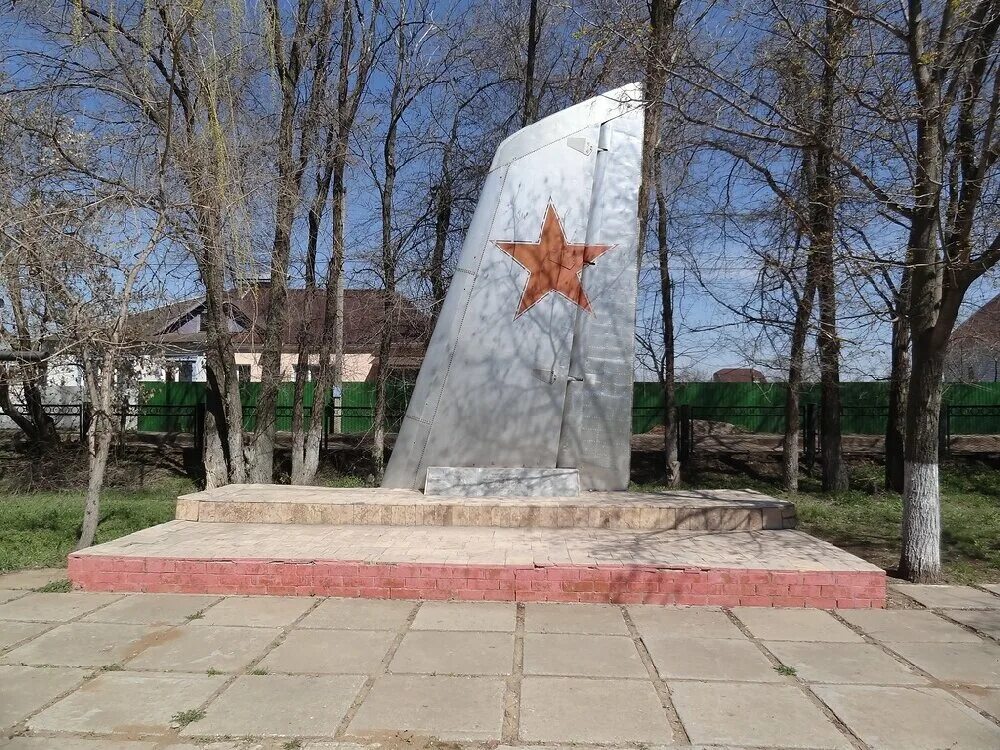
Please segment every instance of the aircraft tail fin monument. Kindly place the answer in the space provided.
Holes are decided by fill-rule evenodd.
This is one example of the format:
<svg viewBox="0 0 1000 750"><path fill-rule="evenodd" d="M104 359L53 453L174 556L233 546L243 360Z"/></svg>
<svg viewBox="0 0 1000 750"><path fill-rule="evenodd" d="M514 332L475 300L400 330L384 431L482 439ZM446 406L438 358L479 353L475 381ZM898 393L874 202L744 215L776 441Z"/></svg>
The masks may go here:
<svg viewBox="0 0 1000 750"><path fill-rule="evenodd" d="M382 483L385 487L423 489L428 467L577 469L582 489L625 490L629 479L636 287L637 194L640 179L643 120L641 84L631 84L561 111L513 134L499 146L486 180Z"/></svg>

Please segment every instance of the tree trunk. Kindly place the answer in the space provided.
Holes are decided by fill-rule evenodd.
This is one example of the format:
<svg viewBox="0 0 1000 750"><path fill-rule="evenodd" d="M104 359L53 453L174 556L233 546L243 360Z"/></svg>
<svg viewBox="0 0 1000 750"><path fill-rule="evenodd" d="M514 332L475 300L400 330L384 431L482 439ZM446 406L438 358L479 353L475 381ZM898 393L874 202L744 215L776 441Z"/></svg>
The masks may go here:
<svg viewBox="0 0 1000 750"><path fill-rule="evenodd" d="M372 456L376 480L380 482L384 473L387 406L387 383L391 371L390 362L395 321L397 257L397 247L392 224L397 173L397 128L406 106L403 100L405 65L409 53L405 33L405 5L400 5L401 22L396 39L397 59L389 105L389 121L383 143L383 157L384 177L381 190L381 273L384 291L382 324L379 334L378 365L376 384Z"/></svg>
<svg viewBox="0 0 1000 750"><path fill-rule="evenodd" d="M789 369L785 405L785 430L783 438L782 463L783 485L786 491L797 493L799 481L800 421L800 393L802 385L802 372L805 348L815 297L815 279L811 251L807 258L806 276L803 289L798 299L790 346Z"/></svg>
<svg viewBox="0 0 1000 750"><path fill-rule="evenodd" d="M282 137L281 149L288 151L279 161L285 163L279 169L279 193L276 210L275 234L272 248L268 308L260 360L262 375L255 415L255 426L249 450L249 480L254 483L269 483L273 481L273 464L276 430L276 408L278 392L282 382L281 361L284 331L287 320L288 272L291 249L291 235L299 189L295 174L289 174L293 136L290 123L287 134Z"/></svg>
<svg viewBox="0 0 1000 750"><path fill-rule="evenodd" d="M913 366L910 374L906 416L904 503L902 527L902 546L899 575L909 581L929 583L938 580L941 565L940 552L941 518L938 461L939 422L943 388L944 348L937 344L932 330L913 338Z"/></svg>
<svg viewBox="0 0 1000 750"><path fill-rule="evenodd" d="M445 145L442 157L440 179L435 191L435 213L434 236L429 273L432 296L432 321L431 330L436 322L443 303L447 287L445 276L445 253L451 221L453 201L453 189L450 164L453 145L457 137L458 116L456 113L451 132L451 141Z"/></svg>
<svg viewBox="0 0 1000 750"><path fill-rule="evenodd" d="M209 344L206 354L206 419L204 449L204 460L207 487L222 486L226 484L245 482L245 465L243 451L243 425L241 397L235 375L234 358L227 331L220 335L212 330L218 330L218 324L208 315L206 340ZM211 304L205 308L211 311Z"/></svg>
<svg viewBox="0 0 1000 750"><path fill-rule="evenodd" d="M387 408L387 386L391 370L390 363L392 342L393 296L386 290L384 309L384 319L380 336L376 377L375 407L373 421L373 437L372 456L376 481L380 482L384 473L386 452L385 448Z"/></svg>
<svg viewBox="0 0 1000 750"><path fill-rule="evenodd" d="M228 471L226 463L224 443L220 433L217 412L206 407L205 414L202 461L203 465L205 489L213 489L228 484Z"/></svg>
<svg viewBox="0 0 1000 750"><path fill-rule="evenodd" d="M821 404L820 427L822 483L824 492L841 492L849 489L849 477L843 460L842 449L840 375L839 369L840 343L836 328L836 313L835 290L832 280L833 270L825 260L819 285L820 327L818 339L821 374Z"/></svg>
<svg viewBox="0 0 1000 750"><path fill-rule="evenodd" d="M903 493L905 476L904 465L904 451L909 370L909 324L906 316L905 303L909 286L908 277L910 271L904 270L903 282L897 295L895 315L892 326L891 349L891 361L885 441L885 489Z"/></svg>
<svg viewBox="0 0 1000 750"><path fill-rule="evenodd" d="M933 582L940 576L940 490L938 480L938 436L944 354L947 340L938 338L939 314L943 309L942 270L940 265L939 220L940 193L944 175L941 129L941 89L929 55L924 52L934 44L928 40L928 21L919 2L908 2L909 51L919 109L916 119L916 163L907 257L910 262L910 287L907 308L912 357L906 408L902 540L899 576L915 582Z"/></svg>
<svg viewBox="0 0 1000 750"><path fill-rule="evenodd" d="M529 0L528 34L526 52L526 59L524 75L524 91L522 105L522 112L521 127L525 127L536 120L538 111L537 96L535 89L535 72L540 26L538 19L538 0Z"/></svg>
<svg viewBox="0 0 1000 750"><path fill-rule="evenodd" d="M664 469L665 485L674 487L679 485L682 479L677 440L677 423L675 390L675 350L672 299L672 283L669 266L668 209L660 174L660 158L654 155L655 163L653 169L657 207L657 254L662 304L661 308L664 350L662 383L664 410Z"/></svg>
<svg viewBox="0 0 1000 750"><path fill-rule="evenodd" d="M842 47L850 27L850 15L828 2L826 7L825 28L825 45L818 120L815 134L815 174L810 197L811 247L815 265L819 313L818 345L821 374L821 457L823 490L829 492L847 491L849 478L842 454L840 374L840 342L837 327L836 281L834 249L839 195L833 172L833 151L837 138L837 72L843 53Z"/></svg>
<svg viewBox="0 0 1000 750"><path fill-rule="evenodd" d="M314 441L316 451L313 460L309 460L308 437L312 420L306 421L303 402L306 378L311 356L317 349L313 326L304 319L298 340L297 365L293 398L291 484L311 484L318 466L318 455L319 441ZM306 296L305 309L313 311L316 288L316 267L320 227L330 189L333 173L332 159L317 171L315 193L308 212L308 238L306 268ZM324 410L326 405L325 394L320 388L321 383L314 381L312 410ZM325 153L332 153L334 128L330 127Z"/></svg>
<svg viewBox="0 0 1000 750"><path fill-rule="evenodd" d="M204 187L204 183L218 185L218 180L206 178L203 173L192 192L199 197L195 209L202 248L197 260L205 292L205 313L203 320L205 329L206 395L206 411L214 414L215 420L212 431L218 438L218 444L206 425L205 457L206 471L210 464L214 471L225 465L225 476L220 471L215 480L222 484L246 482L242 404L236 372L232 334L229 329L228 302L225 286L226 255L213 188ZM221 455L208 456L208 450L217 451L221 444Z"/></svg>
<svg viewBox="0 0 1000 750"><path fill-rule="evenodd" d="M110 427L110 415L102 410L95 413L90 429L88 462L89 476L80 536L75 549L80 550L93 545L100 518L100 498L114 432Z"/></svg>
<svg viewBox="0 0 1000 750"><path fill-rule="evenodd" d="M293 395L292 421L291 476L290 483L296 484L297 473L301 466L305 448L305 441L306 435L304 413L304 398L306 379L308 372L309 355L312 349L307 339L308 331L300 331ZM313 408L322 408L316 402L316 394L314 389L314 401ZM313 308L307 299L306 306L308 310Z"/></svg>

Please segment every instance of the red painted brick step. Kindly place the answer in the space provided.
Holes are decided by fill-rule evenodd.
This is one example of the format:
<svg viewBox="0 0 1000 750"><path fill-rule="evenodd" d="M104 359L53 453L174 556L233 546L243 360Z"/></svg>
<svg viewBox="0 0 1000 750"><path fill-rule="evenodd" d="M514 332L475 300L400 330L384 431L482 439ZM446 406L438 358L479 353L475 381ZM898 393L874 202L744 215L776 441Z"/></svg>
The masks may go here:
<svg viewBox="0 0 1000 750"><path fill-rule="evenodd" d="M405 563L376 564L327 560L211 559L99 555L91 554L69 556L69 576L75 587L86 591L287 595L414 599L582 602L638 604L802 607L825 608L880 608L885 605L886 577L882 571L819 572L733 568L666 568L646 566L606 566L562 565L542 566L460 565Z"/></svg>

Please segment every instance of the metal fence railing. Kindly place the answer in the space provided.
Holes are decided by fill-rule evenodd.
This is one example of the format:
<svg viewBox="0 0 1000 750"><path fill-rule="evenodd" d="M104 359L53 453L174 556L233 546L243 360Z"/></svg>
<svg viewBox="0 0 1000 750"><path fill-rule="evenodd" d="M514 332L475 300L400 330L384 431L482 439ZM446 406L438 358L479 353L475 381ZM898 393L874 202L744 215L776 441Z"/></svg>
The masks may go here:
<svg viewBox="0 0 1000 750"><path fill-rule="evenodd" d="M682 457L689 457L700 450L738 453L780 450L785 426L785 411L782 405L754 405L682 404L676 407L676 428ZM943 455L952 452L1000 453L1000 406L1000 402L988 404L944 404L941 413L939 446ZM126 436L141 433L164 435L191 435L196 445L200 445L206 408L202 400L194 403L143 403L120 406L114 411L116 427L123 445ZM841 429L847 452L880 452L890 410L885 404L846 405L842 409ZM371 403L343 403L337 400L325 407L323 421L323 446L329 446L331 434L362 435L372 431L375 420L375 406ZM45 410L62 432L74 432L83 442L90 421L91 409L88 403L45 403ZM818 452L820 415L818 403L806 402L800 408L800 448L809 460ZM633 434L643 434L663 422L663 410L661 405L639 402L632 407ZM385 426L387 433L397 432L405 415L405 399L397 397L390 400ZM276 431L283 434L292 432L293 406L280 402L275 409ZM244 429L252 430L256 420L256 403L248 398L244 404ZM303 406L303 420L311 420L312 404Z"/></svg>

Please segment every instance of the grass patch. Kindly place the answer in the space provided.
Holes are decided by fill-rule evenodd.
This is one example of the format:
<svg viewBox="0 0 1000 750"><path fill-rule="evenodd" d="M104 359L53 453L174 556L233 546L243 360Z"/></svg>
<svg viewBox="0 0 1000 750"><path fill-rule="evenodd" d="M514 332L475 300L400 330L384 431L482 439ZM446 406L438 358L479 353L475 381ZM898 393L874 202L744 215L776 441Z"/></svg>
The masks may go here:
<svg viewBox="0 0 1000 750"><path fill-rule="evenodd" d="M123 671L124 667L120 664L115 663L111 664L104 665L100 667L100 671L106 672L110 672Z"/></svg>
<svg viewBox="0 0 1000 750"><path fill-rule="evenodd" d="M203 610L199 610L191 614L185 616L185 620L191 621L201 619L203 619L205 615Z"/></svg>
<svg viewBox="0 0 1000 750"><path fill-rule="evenodd" d="M753 462L696 468L687 476L687 489L753 489L796 502L799 528L889 570L898 563L902 506L899 495L882 490L882 466L872 463L851 465L852 491L828 495L820 492L818 470L811 476L803 475L798 494L784 494L773 469L769 473ZM1000 580L1000 470L984 462L956 460L942 465L942 554L944 582L975 583ZM84 491L0 492L0 571L37 567L62 566L75 545L82 518ZM196 489L190 480L169 475L142 489L109 488L103 494L97 542L107 541L173 519L177 495ZM321 485L347 487L365 486L368 480L348 474L323 475ZM38 591L69 591L69 581L54 581ZM652 483L632 486L637 491L664 489ZM201 619L202 611L187 616L188 620Z"/></svg>
<svg viewBox="0 0 1000 750"><path fill-rule="evenodd" d="M83 516L84 491L12 492L0 497L0 571L37 567L60 567L65 565L67 556L74 548ZM102 493L101 516L96 541L100 543L173 519L177 494L193 491L194 485L187 479L169 478L142 489L111 488Z"/></svg>
<svg viewBox="0 0 1000 750"><path fill-rule="evenodd" d="M189 709L175 713L171 719L172 723L182 728L192 723L203 719L206 715L205 709L196 708L194 709Z"/></svg>
<svg viewBox="0 0 1000 750"><path fill-rule="evenodd" d="M223 674L221 671L214 668L210 668L206 670L206 674L209 676L215 676Z"/></svg>
<svg viewBox="0 0 1000 750"><path fill-rule="evenodd" d="M286 741L282 746L282 750L299 750L304 746L301 740L296 738Z"/></svg>
<svg viewBox="0 0 1000 750"><path fill-rule="evenodd" d="M778 673L784 676L795 676L797 672L796 668L782 664L773 668Z"/></svg>
<svg viewBox="0 0 1000 750"><path fill-rule="evenodd" d="M803 476L798 494L785 493L777 480L728 471L705 471L694 473L686 487L699 489L752 489L790 500L796 504L799 529L828 541L888 570L895 569L899 559L902 510L901 496L882 489L882 466L875 464L851 465L851 490L844 493L822 494L817 476ZM944 582L968 584L1000 580L1000 470L981 461L952 461L941 466L942 504L942 561ZM639 485L636 489L649 488L653 485Z"/></svg>
<svg viewBox="0 0 1000 750"><path fill-rule="evenodd" d="M33 590L35 593L65 593L71 591L72 585L68 579L62 579L60 580L52 581L44 585Z"/></svg>
<svg viewBox="0 0 1000 750"><path fill-rule="evenodd" d="M256 667L248 671L248 675L259 676L265 676L268 674L268 670L265 668Z"/></svg>

